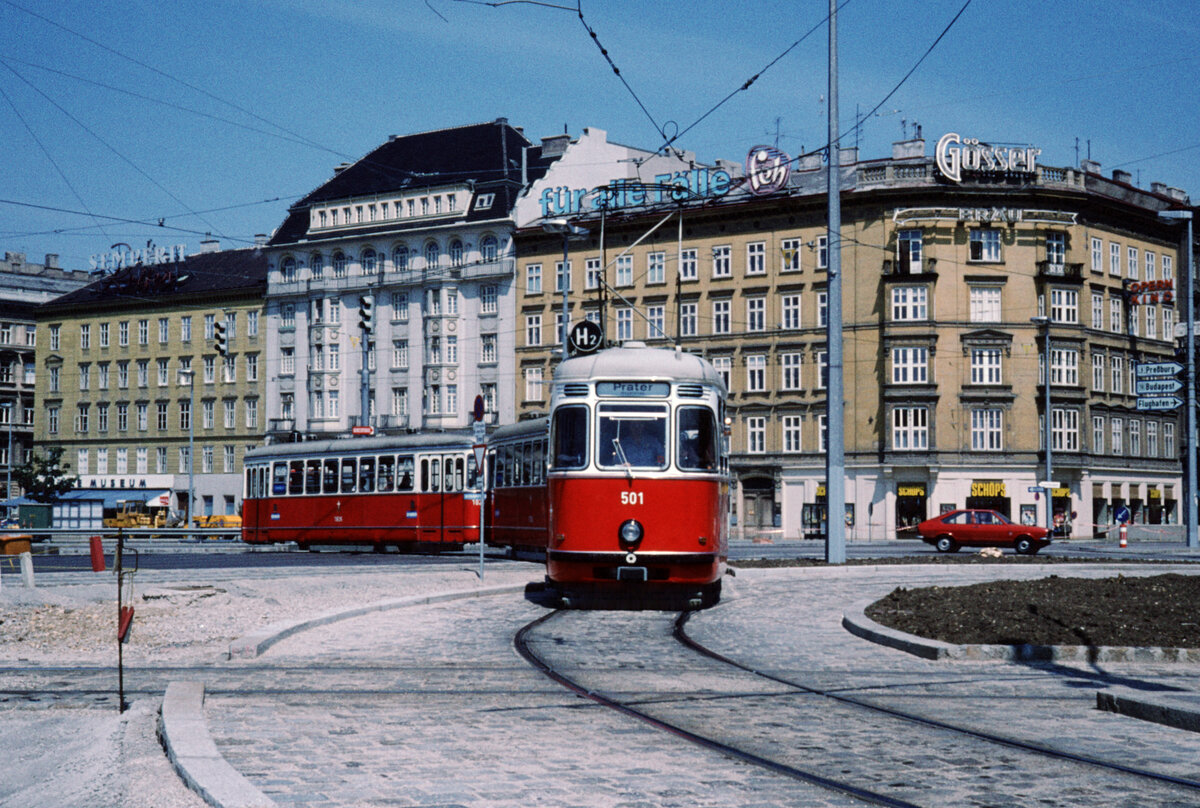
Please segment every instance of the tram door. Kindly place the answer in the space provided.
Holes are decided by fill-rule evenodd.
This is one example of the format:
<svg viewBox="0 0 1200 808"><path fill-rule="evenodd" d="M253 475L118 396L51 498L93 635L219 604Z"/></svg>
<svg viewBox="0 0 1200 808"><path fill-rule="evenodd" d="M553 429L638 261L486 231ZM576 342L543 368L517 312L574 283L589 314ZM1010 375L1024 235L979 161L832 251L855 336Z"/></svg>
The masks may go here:
<svg viewBox="0 0 1200 808"><path fill-rule="evenodd" d="M422 492L418 515L418 540L422 542L451 543L460 544L466 541L467 511L463 495L466 486L467 463L464 454L431 454L418 456L417 461Z"/></svg>

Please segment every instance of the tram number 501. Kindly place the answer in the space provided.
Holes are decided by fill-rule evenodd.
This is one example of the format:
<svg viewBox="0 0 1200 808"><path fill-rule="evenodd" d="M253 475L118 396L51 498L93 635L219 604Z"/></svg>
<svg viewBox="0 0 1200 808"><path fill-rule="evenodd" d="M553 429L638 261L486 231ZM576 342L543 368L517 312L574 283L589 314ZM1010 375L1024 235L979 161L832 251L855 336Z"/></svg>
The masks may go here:
<svg viewBox="0 0 1200 808"><path fill-rule="evenodd" d="M644 497L643 492L637 491L624 491L620 493L621 505L640 505L644 504Z"/></svg>

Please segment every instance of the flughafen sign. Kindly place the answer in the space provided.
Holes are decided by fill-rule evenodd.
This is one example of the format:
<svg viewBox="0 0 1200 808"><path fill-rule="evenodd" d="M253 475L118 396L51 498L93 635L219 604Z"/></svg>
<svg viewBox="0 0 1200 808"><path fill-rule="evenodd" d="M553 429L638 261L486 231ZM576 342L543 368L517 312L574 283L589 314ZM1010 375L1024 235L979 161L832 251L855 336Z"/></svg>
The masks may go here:
<svg viewBox="0 0 1200 808"><path fill-rule="evenodd" d="M964 172L973 173L992 172L1033 174L1036 170L1036 160L1042 149L1030 147L1010 147L996 146L982 142L977 138L963 138L957 133L950 132L942 136L937 143L935 154L936 165L943 176L954 182L961 182Z"/></svg>

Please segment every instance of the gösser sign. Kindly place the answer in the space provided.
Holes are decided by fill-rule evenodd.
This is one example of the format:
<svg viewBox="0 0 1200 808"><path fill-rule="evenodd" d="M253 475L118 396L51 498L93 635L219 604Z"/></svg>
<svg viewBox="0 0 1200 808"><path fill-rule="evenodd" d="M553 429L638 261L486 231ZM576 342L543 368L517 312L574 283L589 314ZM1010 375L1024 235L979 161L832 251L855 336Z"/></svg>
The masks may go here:
<svg viewBox="0 0 1200 808"><path fill-rule="evenodd" d="M962 171L975 172L1008 172L1033 173L1036 168L1036 157L1041 154L1041 149L1031 147L1015 148L995 146L971 138L963 139L956 133L947 133L938 140L935 155L936 163L943 176L954 182L962 182Z"/></svg>

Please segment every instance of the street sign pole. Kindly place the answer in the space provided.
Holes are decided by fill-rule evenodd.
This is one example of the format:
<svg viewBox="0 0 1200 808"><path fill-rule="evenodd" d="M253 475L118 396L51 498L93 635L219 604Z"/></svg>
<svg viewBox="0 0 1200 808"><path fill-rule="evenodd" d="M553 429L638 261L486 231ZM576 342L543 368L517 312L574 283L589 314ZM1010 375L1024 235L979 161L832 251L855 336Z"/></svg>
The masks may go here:
<svg viewBox="0 0 1200 808"><path fill-rule="evenodd" d="M484 555L485 533L486 494L485 467L485 447L486 425L483 420L485 413L485 403L481 395L477 395L474 402L473 415L474 421L473 425L475 442L473 449L476 463L476 476L477 486L481 495L479 502L479 534L478 538L479 546L479 577L481 584L484 580Z"/></svg>

